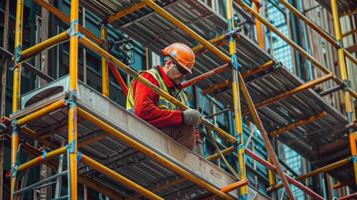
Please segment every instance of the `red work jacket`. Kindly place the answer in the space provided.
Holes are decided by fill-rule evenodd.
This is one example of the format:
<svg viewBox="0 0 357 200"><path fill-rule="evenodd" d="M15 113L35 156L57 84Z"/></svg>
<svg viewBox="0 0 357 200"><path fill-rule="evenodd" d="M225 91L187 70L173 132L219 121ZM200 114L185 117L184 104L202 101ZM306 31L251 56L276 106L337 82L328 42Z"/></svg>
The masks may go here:
<svg viewBox="0 0 357 200"><path fill-rule="evenodd" d="M134 113L139 117L143 119L158 128L163 128L182 125L183 120L182 115L182 111L176 110L169 110L161 109L156 106L160 96L155 93L148 87L139 81L134 80L132 84L133 93L134 97ZM158 69L163 80L165 84L168 89L176 87L173 82L169 79L163 70L159 65ZM140 74L152 83L159 87L159 85L155 78L150 74L146 72Z"/></svg>

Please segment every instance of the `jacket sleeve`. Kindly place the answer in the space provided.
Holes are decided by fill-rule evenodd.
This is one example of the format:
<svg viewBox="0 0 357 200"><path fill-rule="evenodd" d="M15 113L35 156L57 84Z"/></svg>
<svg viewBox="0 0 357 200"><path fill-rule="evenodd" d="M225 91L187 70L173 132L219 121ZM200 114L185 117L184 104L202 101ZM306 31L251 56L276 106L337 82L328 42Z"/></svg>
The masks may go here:
<svg viewBox="0 0 357 200"><path fill-rule="evenodd" d="M155 94L151 89L139 81L135 81L133 85L134 93L134 113L139 117L143 119L154 126L158 128L165 128L171 126L178 126L182 125L182 112L178 110L169 110L161 109L155 105L159 99L159 95ZM158 83L152 75L148 73L143 73L142 76L157 86L158 86Z"/></svg>

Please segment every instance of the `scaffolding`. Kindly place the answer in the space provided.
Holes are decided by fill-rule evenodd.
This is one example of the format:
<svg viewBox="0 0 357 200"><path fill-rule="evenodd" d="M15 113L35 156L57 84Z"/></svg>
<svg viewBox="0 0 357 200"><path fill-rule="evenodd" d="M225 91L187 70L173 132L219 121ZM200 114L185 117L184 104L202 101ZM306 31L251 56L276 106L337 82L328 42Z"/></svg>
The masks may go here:
<svg viewBox="0 0 357 200"><path fill-rule="evenodd" d="M342 36L339 21L338 9L336 0L330 2L334 21L335 39L327 34L285 0L279 2L337 48L340 73L339 77L323 65L297 44L288 38L257 12L259 8L259 2L255 1L254 10L240 0L226 0L226 23L220 24L217 18L207 20L216 20L218 28L225 29L226 33L208 41L164 8L181 7L172 2L145 0L132 2L130 7L119 9L107 17L105 4L112 5L109 1L88 1L71 0L70 19L44 0L33 1L63 21L70 25L69 29L27 49L22 50L23 14L24 0L17 0L16 13L14 65L13 74L13 96L11 122L11 199L16 199L19 194L42 185L44 181L19 189L18 180L19 174L43 162L54 168L59 165L53 159L63 154L67 154L67 169L45 180L50 181L62 176L68 176L68 194L62 197L74 200L78 197L78 181L114 199L129 198L109 187L97 187L100 183L99 177L93 176L78 177L78 169L82 169L86 166L106 175L124 187L139 194L135 198L143 196L150 199L163 199L159 194L164 190L169 190L178 185L196 185L191 193L196 193L203 198L214 196L224 199L248 198L248 184L244 159L246 155L251 157L269 169L270 191L283 187L289 199L295 199L289 184L294 185L316 200L324 198L299 181L317 174L333 170L352 162L355 180L357 186L357 155L356 140L357 134L353 128L355 116L352 98L357 98L357 93L349 87L349 76L345 61L345 56L357 65L357 59L341 45ZM178 37L192 42L192 38L200 44L194 48L195 52L203 57L197 64L203 66L207 63L220 65L184 83L184 88L197 83L208 86L206 80L223 74L231 79L222 84L212 87L216 90L226 87L232 87L231 91L217 99L232 106L236 130L231 134L212 124L206 119L202 118L201 123L209 132L213 131L232 144L228 148L221 150L203 160L161 135L154 129L112 103L108 98L109 90L109 69L113 74L126 95L127 88L118 71L119 69L149 87L157 94L167 99L182 110L186 110L188 107L144 78L134 70L116 58L108 52L107 33L107 25L116 23L120 19L142 9L165 21L179 28ZM351 156L330 163L294 179L283 171L268 136L275 137L300 126L313 123L338 125L342 123L349 134ZM237 31L234 26L233 15L234 6L240 7L255 18L258 32L261 35L260 22L266 26L325 74L318 79L303 83L284 69L262 50L261 36L258 39L259 47ZM47 98L50 93L37 93L36 102L24 103L33 96L22 97L20 93L22 64L39 52L69 40L70 45L69 76L60 80L56 80L55 84L64 83L69 85L60 93ZM122 148L130 147L149 159L151 166L163 171L169 176L178 177L151 191L143 185L132 180L138 180L127 174L113 170L78 150L106 138ZM270 132L266 130L269 119L260 117L257 110L278 102L289 104L288 97L294 97L300 101L313 102L310 106L316 106L316 113L309 113L307 117ZM78 52L79 44L97 53L102 57L102 94L98 94L78 80ZM343 117L327 105L310 89L314 86L331 80L343 91L347 117ZM253 121L260 131L268 152L269 162L245 147L242 129L242 117L247 114L251 115ZM276 82L279 94L273 97L265 96L263 91L253 92L248 90L247 82L258 84L268 83L263 77L258 82L248 78L261 73L292 83L288 91L281 89ZM101 38L97 38L94 34L79 25L78 12L79 4L89 8L103 20L101 27ZM40 137L46 134L53 134L36 128L39 123L45 123L49 126L55 126L58 121L64 121L68 130L54 134L67 140L67 144L60 147ZM236 153L239 165L238 176L232 177L207 161L214 159L221 158L230 153ZM52 148L50 152L39 152L28 144L19 144L20 132L28 137L41 142ZM24 163L19 163L19 153L22 147L35 158ZM144 129L160 141L159 136L163 137L167 146L158 144L141 134ZM98 133L79 141L77 136L82 135L84 126ZM128 26L123 28L139 40L145 32L131 32L134 27ZM205 11L207 10L201 3L185 0ZM304 156L312 159L316 157L313 152L305 152ZM219 175L222 180L207 173L208 169ZM195 161L206 168L199 171L198 166L191 163ZM307 112L309 108L299 105L294 107ZM191 160L187 162L180 154L185 153ZM275 172L282 183L275 183ZM313 144L307 141L302 144L308 147ZM254 103L252 99L253 94L255 99L259 99L258 103ZM172 33L171 40L175 40L176 33ZM199 66L197 74L205 68ZM157 45L163 36L156 38ZM264 114L273 112L267 108ZM239 195L233 191L239 187ZM354 196L350 195L341 199L348 199ZM140 16L136 23L142 23ZM294 139L284 137L285 141ZM104 111L98 110L98 104ZM110 114L117 114L112 119Z"/></svg>

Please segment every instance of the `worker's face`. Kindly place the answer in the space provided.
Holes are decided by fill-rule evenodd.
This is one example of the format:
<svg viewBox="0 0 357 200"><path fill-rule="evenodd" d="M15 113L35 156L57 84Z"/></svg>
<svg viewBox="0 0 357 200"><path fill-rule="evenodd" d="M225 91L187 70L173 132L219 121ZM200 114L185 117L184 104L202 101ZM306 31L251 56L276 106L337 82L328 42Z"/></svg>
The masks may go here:
<svg viewBox="0 0 357 200"><path fill-rule="evenodd" d="M177 85L179 85L184 79L188 74L188 72L184 69L182 67L178 66L178 64L171 60L167 60L165 65L166 69L166 74L171 81L173 82Z"/></svg>

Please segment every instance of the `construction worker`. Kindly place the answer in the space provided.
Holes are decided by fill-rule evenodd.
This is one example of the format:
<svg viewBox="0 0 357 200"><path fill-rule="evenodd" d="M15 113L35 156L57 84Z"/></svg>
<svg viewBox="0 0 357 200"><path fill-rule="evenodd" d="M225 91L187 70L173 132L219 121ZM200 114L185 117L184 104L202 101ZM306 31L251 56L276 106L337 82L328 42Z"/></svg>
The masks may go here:
<svg viewBox="0 0 357 200"><path fill-rule="evenodd" d="M200 121L200 113L196 110L190 108L184 111L180 111L176 106L164 98L156 94L148 87L139 81L134 80L130 86L127 98L126 105L127 109L133 112L139 117L166 133L169 136L193 151L196 141L196 134L195 127L197 127ZM188 104L188 99L186 93L181 90L180 84L188 74L192 74L192 69L195 62L195 56L191 48L182 43L173 43L161 51L165 56L163 66L157 66L140 74L145 78L186 105Z"/></svg>

